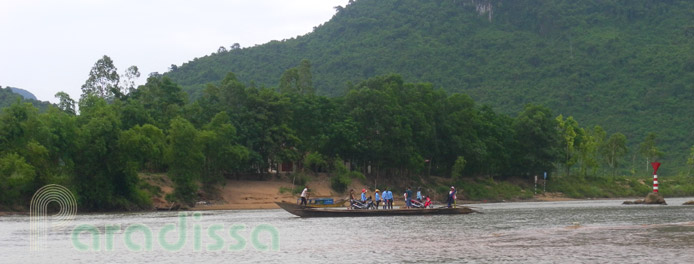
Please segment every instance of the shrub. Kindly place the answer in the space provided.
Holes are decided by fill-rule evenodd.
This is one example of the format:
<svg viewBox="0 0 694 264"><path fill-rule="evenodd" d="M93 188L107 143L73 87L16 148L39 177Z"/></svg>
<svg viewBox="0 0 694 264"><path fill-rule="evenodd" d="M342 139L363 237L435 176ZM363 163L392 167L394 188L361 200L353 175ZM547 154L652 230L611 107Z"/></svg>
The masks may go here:
<svg viewBox="0 0 694 264"><path fill-rule="evenodd" d="M346 191L347 187L351 184L352 179L356 178L361 179L365 179L365 176L359 172L355 171L351 171L347 169L342 160L336 159L333 164L334 170L333 176L331 178L331 188L340 193Z"/></svg>

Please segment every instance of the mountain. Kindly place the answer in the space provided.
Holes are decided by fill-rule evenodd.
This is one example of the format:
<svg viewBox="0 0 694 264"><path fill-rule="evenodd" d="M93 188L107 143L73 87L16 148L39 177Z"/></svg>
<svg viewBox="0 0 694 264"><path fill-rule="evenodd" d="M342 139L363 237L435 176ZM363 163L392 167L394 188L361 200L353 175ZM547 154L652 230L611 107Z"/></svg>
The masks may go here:
<svg viewBox="0 0 694 264"><path fill-rule="evenodd" d="M10 87L6 87L9 88L13 91L11 92L13 92L20 95L25 99L29 99L38 100L35 95L28 91L20 88Z"/></svg>
<svg viewBox="0 0 694 264"><path fill-rule="evenodd" d="M218 52L175 66L166 74L194 96L198 96L206 83L217 82L228 72L234 72L241 81L261 86L276 87L284 71L299 64L302 59L307 59L312 63L313 83L319 95L343 95L349 85L376 75L399 73L410 82L429 82L451 93L466 93L479 102L504 113L515 114L527 103L539 103L551 108L557 114L574 117L584 128L599 124L610 133L621 132L627 136L635 158L640 143L650 131L657 134L659 148L665 152L664 160L674 166L682 166L694 141L694 55L694 1L678 0L452 0L430 1L404 0L356 0L344 7L337 7L333 18L306 35L247 48ZM641 159L633 158L630 163Z"/></svg>
<svg viewBox="0 0 694 264"><path fill-rule="evenodd" d="M18 101L24 102L28 102L35 106L42 112L46 111L51 103L46 101L42 101L36 100L36 97L31 93L25 90L17 88L11 87L7 87L3 88L0 85L0 110L5 107L9 106Z"/></svg>

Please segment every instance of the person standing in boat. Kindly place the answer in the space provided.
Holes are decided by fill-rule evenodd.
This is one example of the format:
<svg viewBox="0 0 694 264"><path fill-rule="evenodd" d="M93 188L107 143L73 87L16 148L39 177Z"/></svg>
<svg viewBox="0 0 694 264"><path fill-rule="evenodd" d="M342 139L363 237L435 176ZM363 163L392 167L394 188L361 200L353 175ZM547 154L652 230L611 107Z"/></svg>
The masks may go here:
<svg viewBox="0 0 694 264"><path fill-rule="evenodd" d="M420 202L422 202L422 198L421 187L418 187L418 190L416 194L416 199Z"/></svg>
<svg viewBox="0 0 694 264"><path fill-rule="evenodd" d="M361 197L361 201L362 203L366 202L367 199L366 194L366 189L362 189Z"/></svg>
<svg viewBox="0 0 694 264"><path fill-rule="evenodd" d="M310 186L306 185L301 194L301 204L302 206L306 206L307 204L307 200L310 194L308 189L309 187Z"/></svg>
<svg viewBox="0 0 694 264"><path fill-rule="evenodd" d="M406 191L405 194L406 202L406 206L407 208L411 208L412 191L411 190L409 186L408 186Z"/></svg>
<svg viewBox="0 0 694 264"><path fill-rule="evenodd" d="M354 193L355 193L353 189L350 189L350 194L349 198L350 206L349 205L348 209L353 209L355 200Z"/></svg>
<svg viewBox="0 0 694 264"><path fill-rule="evenodd" d="M448 201L447 199L448 204L448 208L450 208L452 207L452 203L454 203L456 198L456 191L454 186L451 186L451 188L448 195Z"/></svg>
<svg viewBox="0 0 694 264"><path fill-rule="evenodd" d="M375 195L374 195L375 197L376 209L379 209L379 207L381 200L381 196L379 194L380 190L379 189L375 189Z"/></svg>
<svg viewBox="0 0 694 264"><path fill-rule="evenodd" d="M390 189L386 192L388 192L388 207L389 209L393 209L393 201L394 197L392 192Z"/></svg>

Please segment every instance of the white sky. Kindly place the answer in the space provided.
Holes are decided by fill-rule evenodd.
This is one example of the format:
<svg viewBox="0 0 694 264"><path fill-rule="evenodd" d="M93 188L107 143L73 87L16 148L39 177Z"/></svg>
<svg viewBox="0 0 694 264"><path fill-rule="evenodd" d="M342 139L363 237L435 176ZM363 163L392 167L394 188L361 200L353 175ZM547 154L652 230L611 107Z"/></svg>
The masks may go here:
<svg viewBox="0 0 694 264"><path fill-rule="evenodd" d="M287 39L311 32L314 27L328 21L335 13L334 7L338 5L345 6L349 0L0 0L0 87L12 86L25 89L35 94L39 100L58 102L53 96L60 91L66 91L75 100L79 100L81 89L93 64L105 54L111 58L121 74L131 65L138 66L142 75L137 83L142 84L150 72L164 73L172 63L177 65L214 52L221 46L228 48L234 43L239 43L242 48L277 40Z"/></svg>

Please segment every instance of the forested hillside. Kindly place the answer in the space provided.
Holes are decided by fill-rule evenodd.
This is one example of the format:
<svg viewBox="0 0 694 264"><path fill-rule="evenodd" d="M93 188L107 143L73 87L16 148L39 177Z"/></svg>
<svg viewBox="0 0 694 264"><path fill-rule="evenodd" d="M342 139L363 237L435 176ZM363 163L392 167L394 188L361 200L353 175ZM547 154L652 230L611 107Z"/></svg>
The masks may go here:
<svg viewBox="0 0 694 264"><path fill-rule="evenodd" d="M23 210L36 189L54 182L69 187L77 197L81 210L126 210L151 208L151 197L160 195L162 190L140 179L139 172L164 173L172 180L174 189L166 200L192 205L205 197L213 196L226 179L240 174L260 180L280 170L282 164L292 164L297 169L292 176L302 183L312 173L328 172L332 189L342 193L357 178L374 188L411 184L428 185L432 192L446 193L447 186L480 186L469 191L469 198L494 199L513 197L532 197L531 193L518 185L494 180L516 179L522 184L546 172L555 183L549 189L566 192L573 197L606 197L639 195L650 187L634 178L625 178L620 166L628 160L627 137L621 133L608 133L599 126L583 126L571 116L557 115L547 107L529 104L513 116L497 112L490 107L477 104L470 96L460 93L448 94L428 83L409 83L399 75L380 75L354 84L344 96L327 97L314 94L311 65L306 60L285 72L279 80L279 89L254 87L240 82L233 73L228 73L221 82L207 85L200 96L193 99L168 77L152 74L144 85L134 88L131 82L122 82L110 58L105 56L94 64L77 102L64 93L58 93L59 103L42 113L34 106L18 99L0 112L0 209ZM656 134L649 134L636 151L639 161L652 161L661 155ZM676 182L661 190L668 195L691 195L694 191L688 177L680 176ZM444 185L434 183L439 179L430 176L446 177ZM690 171L694 164L694 148L688 164Z"/></svg>
<svg viewBox="0 0 694 264"><path fill-rule="evenodd" d="M26 90L20 88L12 87L8 87L6 88L10 88L13 92L22 96L23 98L28 99L38 100L34 94Z"/></svg>
<svg viewBox="0 0 694 264"><path fill-rule="evenodd" d="M683 168L689 148L694 140L694 68L694 1L676 0L600 0L584 1L562 0L454 0L432 1L400 0L357 0L344 7L337 7L333 18L307 35L248 48L225 49L172 68L166 75L196 97L200 96L206 83L221 81L227 72L235 72L240 82L276 88L283 73L304 59L310 61L313 71L313 82L318 94L334 96L346 94L349 85L381 74L398 73L409 82L429 82L449 93L462 92L502 113L516 114L528 103L542 104L560 114L572 116L586 126L600 125L610 132L622 132L627 136L629 145L635 150L651 131L656 134L664 154L660 159L670 165L662 167L665 172L674 167ZM638 150L629 154L631 168L640 160Z"/></svg>

